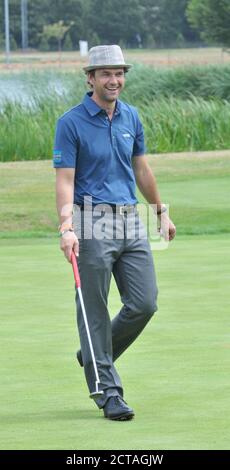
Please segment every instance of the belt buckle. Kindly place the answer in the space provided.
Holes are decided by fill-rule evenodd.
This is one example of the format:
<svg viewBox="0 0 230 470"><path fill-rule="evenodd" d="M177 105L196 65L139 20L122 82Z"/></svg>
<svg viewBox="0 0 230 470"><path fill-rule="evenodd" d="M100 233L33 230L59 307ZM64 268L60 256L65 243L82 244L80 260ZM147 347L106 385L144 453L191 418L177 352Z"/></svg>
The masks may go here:
<svg viewBox="0 0 230 470"><path fill-rule="evenodd" d="M127 213L127 208L124 207L126 206L120 206L119 209L119 214L122 216L124 216L125 213Z"/></svg>
<svg viewBox="0 0 230 470"><path fill-rule="evenodd" d="M133 212L133 206L127 205L129 206L120 206L119 209L119 214L123 216L126 214L127 215Z"/></svg>

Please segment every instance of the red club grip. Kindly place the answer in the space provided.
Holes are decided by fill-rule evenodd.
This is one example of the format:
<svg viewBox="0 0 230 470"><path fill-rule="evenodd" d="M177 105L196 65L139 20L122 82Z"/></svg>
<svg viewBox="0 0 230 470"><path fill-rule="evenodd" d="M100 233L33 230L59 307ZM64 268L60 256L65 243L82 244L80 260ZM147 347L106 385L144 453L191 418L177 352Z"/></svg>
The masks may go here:
<svg viewBox="0 0 230 470"><path fill-rule="evenodd" d="M71 258L71 260L74 276L77 289L79 287L81 287L81 282L79 272L78 266L75 253L72 251Z"/></svg>

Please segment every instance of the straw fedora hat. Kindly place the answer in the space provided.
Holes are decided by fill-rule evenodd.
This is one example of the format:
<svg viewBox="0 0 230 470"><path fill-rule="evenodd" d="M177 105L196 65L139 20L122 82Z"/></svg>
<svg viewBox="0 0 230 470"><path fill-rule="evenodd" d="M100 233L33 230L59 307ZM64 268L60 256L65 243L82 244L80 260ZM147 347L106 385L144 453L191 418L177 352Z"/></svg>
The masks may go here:
<svg viewBox="0 0 230 470"><path fill-rule="evenodd" d="M89 51L89 65L82 69L87 73L93 70L103 68L124 68L127 72L132 65L130 64L126 64L124 58L121 48L117 45L103 45L99 46L92 47Z"/></svg>

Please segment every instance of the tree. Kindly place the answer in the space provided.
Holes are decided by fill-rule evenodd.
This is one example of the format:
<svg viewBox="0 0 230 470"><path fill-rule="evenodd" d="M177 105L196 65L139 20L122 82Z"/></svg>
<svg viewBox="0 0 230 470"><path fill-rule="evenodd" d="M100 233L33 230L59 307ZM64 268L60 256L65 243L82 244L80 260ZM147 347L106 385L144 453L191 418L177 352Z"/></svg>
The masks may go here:
<svg viewBox="0 0 230 470"><path fill-rule="evenodd" d="M67 26L64 25L62 20L59 21L59 22L43 26L43 30L42 37L46 38L48 42L50 38L54 38L57 40L59 53L61 53L61 49L62 41L66 33L70 28L72 24Z"/></svg>
<svg viewBox="0 0 230 470"><path fill-rule="evenodd" d="M48 52L50 48L47 38L44 36L42 36L39 46L39 50L43 52Z"/></svg>
<svg viewBox="0 0 230 470"><path fill-rule="evenodd" d="M0 51L5 49L5 40L2 33L0 33Z"/></svg>
<svg viewBox="0 0 230 470"><path fill-rule="evenodd" d="M187 15L188 19L192 26L199 30L201 37L205 39L209 43L214 43L219 44L226 47L230 47L230 0L190 0L187 9Z"/></svg>
<svg viewBox="0 0 230 470"><path fill-rule="evenodd" d="M66 24L72 24L68 32L71 38L72 43L75 48L78 44L79 39L83 39L84 27L84 17L83 19L84 10L89 1L90 0L38 0L28 0L28 7L29 43L30 47L37 48L41 42L41 36L43 32L43 26L46 25L56 23L62 20ZM20 0L12 0L16 2ZM51 43L53 42L51 38Z"/></svg>
<svg viewBox="0 0 230 470"><path fill-rule="evenodd" d="M148 45L149 41L155 43L155 46L166 47L172 46L176 47L178 45L182 46L187 41L195 41L198 39L198 35L192 31L185 14L186 8L189 0L142 0L141 3L145 9L144 14L145 30L147 34L144 38L145 45Z"/></svg>
<svg viewBox="0 0 230 470"><path fill-rule="evenodd" d="M95 0L91 2L92 8L89 8L87 14L87 29L88 33L87 38L90 42L90 35L94 32L99 36L101 43L108 44L119 44L121 40L128 46L136 45L136 36L138 32L142 36L143 26L143 9L139 0Z"/></svg>
<svg viewBox="0 0 230 470"><path fill-rule="evenodd" d="M16 51L17 47L21 47L21 17L20 0L9 0L9 18L10 37L11 49ZM4 2L1 2L3 6L2 11L3 19L2 24L2 28L3 26L2 32L5 37L4 13Z"/></svg>
<svg viewBox="0 0 230 470"><path fill-rule="evenodd" d="M73 46L70 34L68 33L70 32L68 32L65 37L63 45L63 50L66 51L71 51L73 50Z"/></svg>
<svg viewBox="0 0 230 470"><path fill-rule="evenodd" d="M46 23L55 23L63 19L64 24L70 24L71 26L67 34L69 34L74 48L78 47L79 41L81 39L85 39L85 22L84 13L90 0L49 0L49 5L47 19Z"/></svg>
<svg viewBox="0 0 230 470"><path fill-rule="evenodd" d="M195 42L199 36L191 27L186 17L185 12L189 0L60 0L28 0L28 20L29 48L36 48L41 47L46 49L49 41L49 48L56 48L55 39L41 40L44 26L57 23L62 20L64 25L68 25L73 22L68 32L74 48L78 47L80 39L88 40L90 46L105 43L115 43L120 44L124 47L164 47L181 45L185 42ZM21 0L9 0L10 12L10 32L16 41L18 47L21 47L21 13L20 6ZM4 1L0 0L0 34L4 35ZM70 39L66 45L70 48Z"/></svg>

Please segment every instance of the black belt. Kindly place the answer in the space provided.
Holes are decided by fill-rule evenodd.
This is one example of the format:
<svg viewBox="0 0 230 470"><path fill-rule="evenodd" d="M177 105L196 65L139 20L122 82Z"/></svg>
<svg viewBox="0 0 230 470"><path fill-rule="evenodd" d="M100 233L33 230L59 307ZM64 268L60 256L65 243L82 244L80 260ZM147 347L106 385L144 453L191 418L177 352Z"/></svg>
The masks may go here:
<svg viewBox="0 0 230 470"><path fill-rule="evenodd" d="M126 205L106 204L88 205L80 204L75 204L81 209L79 210L84 211L101 212L99 213L106 212L111 213L112 209L112 212L121 215L128 214L137 212L137 208L136 205Z"/></svg>

